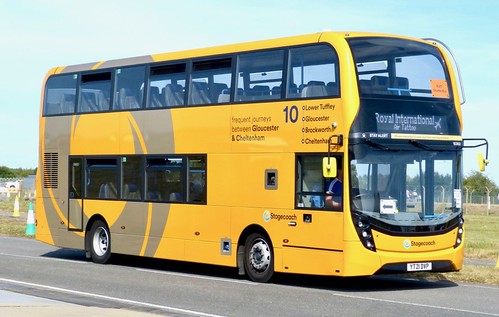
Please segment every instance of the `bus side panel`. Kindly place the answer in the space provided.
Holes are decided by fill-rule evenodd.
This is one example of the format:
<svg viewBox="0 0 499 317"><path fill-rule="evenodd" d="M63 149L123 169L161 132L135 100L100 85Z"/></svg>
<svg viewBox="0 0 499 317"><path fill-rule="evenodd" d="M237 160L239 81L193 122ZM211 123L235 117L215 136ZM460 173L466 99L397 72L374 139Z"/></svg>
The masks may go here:
<svg viewBox="0 0 499 317"><path fill-rule="evenodd" d="M36 239L45 243L53 245L55 244L50 228L48 220L47 210L46 209L42 198L37 197L35 206L36 214ZM37 174L36 190L37 194L42 192L41 180L39 175L41 174L40 169Z"/></svg>
<svg viewBox="0 0 499 317"><path fill-rule="evenodd" d="M276 267L276 271L283 272L288 272L302 274L331 275L341 275L343 272L343 252L339 251L320 250L296 248L282 248L282 266L279 271Z"/></svg>
<svg viewBox="0 0 499 317"><path fill-rule="evenodd" d="M67 198L68 192L68 184L67 155L69 154L70 146L69 132L71 124L72 117L52 117L42 118L40 122L40 158L38 175L36 213L38 225L37 239L58 246L72 248L83 248L83 234L79 232L68 231L69 222L68 217L69 206Z"/></svg>
<svg viewBox="0 0 499 317"><path fill-rule="evenodd" d="M294 154L290 153L262 153L250 155L237 153L228 155L220 154L208 155L208 162L209 169L207 174L208 202L211 205L240 206L243 207L258 207L262 210L269 208L292 208L294 200L293 196L295 183L294 174ZM271 171L277 173L275 182L275 186L266 186L266 171Z"/></svg>
<svg viewBox="0 0 499 317"><path fill-rule="evenodd" d="M262 153L249 156L244 154L220 155L209 155L208 160L209 165L208 182L208 202L211 203L239 207L232 207L232 242L236 243L239 239L242 232L251 225L261 226L269 235L275 251L275 270L279 272L292 272L299 273L337 275L343 271L343 212L337 212L318 210L302 210L293 208L295 185L295 155L291 153ZM277 171L276 188L266 186L266 170ZM320 252L325 252L320 260L315 258ZM307 254L314 257L303 257Z"/></svg>
<svg viewBox="0 0 499 317"><path fill-rule="evenodd" d="M72 124L71 130L66 130L71 132L71 155L91 155L114 154L120 153L120 123L119 116L122 114L104 113L97 113L89 115L80 115L74 116L74 121Z"/></svg>
<svg viewBox="0 0 499 317"><path fill-rule="evenodd" d="M116 253L132 255L148 256L153 257L157 251L170 211L170 204L159 204L127 201L95 200L85 200L84 205L85 218L88 219L96 215L102 216L110 229L112 240L112 252Z"/></svg>
<svg viewBox="0 0 499 317"><path fill-rule="evenodd" d="M189 154L204 153L225 153L229 151L229 143L230 139L228 125L229 124L231 107L227 106L214 106L210 107L197 107L177 109L171 109L172 123L171 133L174 135L175 151L176 154L191 153ZM158 136L164 136L165 131Z"/></svg>
<svg viewBox="0 0 499 317"><path fill-rule="evenodd" d="M343 213L318 211L269 208L233 208L232 221L232 232L239 235L251 225L263 228L268 234L274 250L274 268L276 272L284 272L310 274L335 275L343 275L343 233L341 225L343 221ZM308 219L312 219L310 223Z"/></svg>
<svg viewBox="0 0 499 317"><path fill-rule="evenodd" d="M162 204L148 203L147 223L145 235L140 255L151 257L155 257L163 236L170 212L171 206L170 204Z"/></svg>
<svg viewBox="0 0 499 317"><path fill-rule="evenodd" d="M137 111L123 114L121 118L121 153L140 154L174 154L175 143L173 130L172 117L172 109L161 109L163 110L145 111Z"/></svg>
<svg viewBox="0 0 499 317"><path fill-rule="evenodd" d="M296 210L297 217L296 224L290 225L287 221L280 226L284 233L282 246L283 248L283 264L282 271L287 272L326 275L339 275L343 274L343 212Z"/></svg>
<svg viewBox="0 0 499 317"><path fill-rule="evenodd" d="M236 253L233 249L228 252L222 252L222 241L230 241L230 222L231 216L229 207L219 206L212 206L185 204L172 204L170 210L167 223L161 241L155 254L156 257L195 262L231 266L235 266L235 259Z"/></svg>
<svg viewBox="0 0 499 317"><path fill-rule="evenodd" d="M65 217L59 217L58 213L52 204L52 199L41 198L37 198L35 210L36 210L36 239L42 242L61 247L80 249L84 249L84 238L83 240L84 233L76 231L69 231L65 222Z"/></svg>

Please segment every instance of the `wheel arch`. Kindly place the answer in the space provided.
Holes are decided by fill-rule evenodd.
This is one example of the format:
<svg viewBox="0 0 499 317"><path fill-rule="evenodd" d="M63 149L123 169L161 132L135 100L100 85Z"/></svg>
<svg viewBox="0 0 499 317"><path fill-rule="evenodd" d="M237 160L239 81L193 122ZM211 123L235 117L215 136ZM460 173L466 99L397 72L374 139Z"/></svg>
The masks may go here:
<svg viewBox="0 0 499 317"><path fill-rule="evenodd" d="M86 225L85 230L85 246L84 244L86 258L91 258L90 252L90 248L91 238L89 234L90 231L94 223L99 220L102 221L109 229L109 226L107 222L103 216L99 214L94 214L89 220Z"/></svg>
<svg viewBox="0 0 499 317"><path fill-rule="evenodd" d="M245 244L246 240L250 234L254 233L258 233L265 237L269 242L272 248L274 248L273 243L267 231L261 226L257 224L253 224L246 227L241 233L238 240L237 249L237 263L238 271L239 275L244 275L246 274L244 266L245 248Z"/></svg>

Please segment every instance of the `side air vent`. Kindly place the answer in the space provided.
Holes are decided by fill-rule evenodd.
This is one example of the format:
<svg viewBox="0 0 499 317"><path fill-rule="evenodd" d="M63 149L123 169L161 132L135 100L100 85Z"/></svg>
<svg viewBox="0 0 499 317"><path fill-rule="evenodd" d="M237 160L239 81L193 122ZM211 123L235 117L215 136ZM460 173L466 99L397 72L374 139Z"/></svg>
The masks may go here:
<svg viewBox="0 0 499 317"><path fill-rule="evenodd" d="M43 184L44 188L49 188L58 189L58 153L44 153L43 168Z"/></svg>

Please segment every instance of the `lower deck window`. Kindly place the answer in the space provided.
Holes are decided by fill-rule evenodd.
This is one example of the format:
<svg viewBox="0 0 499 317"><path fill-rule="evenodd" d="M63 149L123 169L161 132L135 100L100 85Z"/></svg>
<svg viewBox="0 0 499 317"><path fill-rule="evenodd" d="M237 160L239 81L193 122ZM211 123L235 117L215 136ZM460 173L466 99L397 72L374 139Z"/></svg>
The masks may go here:
<svg viewBox="0 0 499 317"><path fill-rule="evenodd" d="M85 193L84 197L94 199L111 199L166 202L206 204L206 186L206 155L172 155L154 156L132 155L131 156L109 157L91 157L84 159L85 173L74 173L75 165L74 160L80 162L84 158L70 157L70 170L72 177L71 182L77 184L81 182L74 178L80 177L84 180ZM69 195L76 196L72 188Z"/></svg>
<svg viewBox="0 0 499 317"><path fill-rule="evenodd" d="M86 190L86 197L89 198L116 199L119 197L118 174L118 166L116 158L95 158L91 159L87 159L86 172L87 177Z"/></svg>

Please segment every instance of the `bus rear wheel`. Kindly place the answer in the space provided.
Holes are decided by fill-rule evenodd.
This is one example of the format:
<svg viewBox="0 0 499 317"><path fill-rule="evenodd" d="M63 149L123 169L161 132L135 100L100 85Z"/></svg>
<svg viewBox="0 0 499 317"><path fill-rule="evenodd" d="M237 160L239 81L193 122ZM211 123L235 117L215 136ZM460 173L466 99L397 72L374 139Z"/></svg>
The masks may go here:
<svg viewBox="0 0 499 317"><path fill-rule="evenodd" d="M93 224L90 230L90 236L88 241L89 243L90 255L92 259L95 263L104 264L108 262L111 256L111 237L109 229L107 225L103 221L97 220Z"/></svg>
<svg viewBox="0 0 499 317"><path fill-rule="evenodd" d="M263 283L268 282L271 278L274 272L274 263L272 246L266 237L258 233L253 233L248 236L245 243L245 252L244 261L245 271L250 280Z"/></svg>

